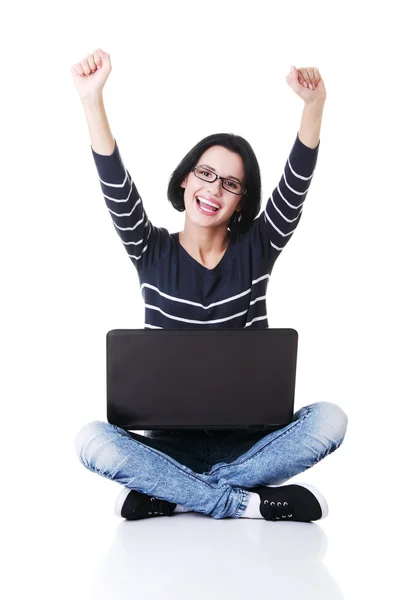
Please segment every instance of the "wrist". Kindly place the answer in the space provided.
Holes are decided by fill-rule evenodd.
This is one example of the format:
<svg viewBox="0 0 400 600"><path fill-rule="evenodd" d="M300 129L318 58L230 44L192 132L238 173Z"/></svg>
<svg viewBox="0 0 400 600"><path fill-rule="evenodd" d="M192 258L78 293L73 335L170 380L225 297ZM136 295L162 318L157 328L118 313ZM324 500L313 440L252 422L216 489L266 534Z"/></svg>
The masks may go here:
<svg viewBox="0 0 400 600"><path fill-rule="evenodd" d="M88 94L80 97L81 102L84 107L97 106L104 104L103 99L102 91L99 92L90 93Z"/></svg>
<svg viewBox="0 0 400 600"><path fill-rule="evenodd" d="M316 99L314 99L308 102L305 101L305 106L319 110L323 109L326 100L326 96L322 97L320 97Z"/></svg>

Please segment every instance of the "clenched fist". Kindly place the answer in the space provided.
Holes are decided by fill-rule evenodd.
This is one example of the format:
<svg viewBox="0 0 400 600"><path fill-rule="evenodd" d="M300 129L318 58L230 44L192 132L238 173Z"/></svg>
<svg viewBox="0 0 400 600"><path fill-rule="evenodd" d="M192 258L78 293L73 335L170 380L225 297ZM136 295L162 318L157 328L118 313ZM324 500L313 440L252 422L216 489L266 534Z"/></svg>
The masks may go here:
<svg viewBox="0 0 400 600"><path fill-rule="evenodd" d="M75 64L71 67L71 71L74 84L79 94L81 99L94 96L101 93L103 88L112 69L110 55L99 48L88 55L82 61Z"/></svg>
<svg viewBox="0 0 400 600"><path fill-rule="evenodd" d="M318 69L314 67L300 68L298 69L294 66L292 66L289 73L286 77L286 81L293 91L303 99L305 103L310 103L316 101L325 101L326 97L326 91L325 86Z"/></svg>

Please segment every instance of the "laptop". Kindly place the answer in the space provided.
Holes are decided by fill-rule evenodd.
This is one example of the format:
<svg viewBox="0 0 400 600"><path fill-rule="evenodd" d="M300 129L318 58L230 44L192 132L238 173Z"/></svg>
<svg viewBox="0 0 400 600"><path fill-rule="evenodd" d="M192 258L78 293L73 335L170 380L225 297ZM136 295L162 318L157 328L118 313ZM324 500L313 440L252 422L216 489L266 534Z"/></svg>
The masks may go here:
<svg viewBox="0 0 400 600"><path fill-rule="evenodd" d="M106 339L107 381L107 418L110 423L127 430L221 430L254 429L273 430L285 426L292 420L294 403L298 334L294 329L268 329L119 329L108 331Z"/></svg>

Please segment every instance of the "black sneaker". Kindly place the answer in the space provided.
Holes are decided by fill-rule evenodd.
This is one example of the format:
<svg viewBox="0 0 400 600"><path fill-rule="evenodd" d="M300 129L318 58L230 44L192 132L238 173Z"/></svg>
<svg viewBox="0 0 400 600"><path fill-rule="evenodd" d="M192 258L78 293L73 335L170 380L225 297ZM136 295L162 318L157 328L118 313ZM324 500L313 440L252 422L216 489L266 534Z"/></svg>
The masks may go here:
<svg viewBox="0 0 400 600"><path fill-rule="evenodd" d="M328 512L328 508L326 500L318 490L309 484L293 484L293 485L270 487L272 486L264 487L262 486L248 490L259 494L261 502L260 507L261 514L266 520L273 521L296 521L307 522L319 520L327 516Z"/></svg>
<svg viewBox="0 0 400 600"><path fill-rule="evenodd" d="M157 499L126 487L124 487L117 499L114 511L117 516L130 520L135 520L157 516L171 516L176 506L176 504L166 501Z"/></svg>

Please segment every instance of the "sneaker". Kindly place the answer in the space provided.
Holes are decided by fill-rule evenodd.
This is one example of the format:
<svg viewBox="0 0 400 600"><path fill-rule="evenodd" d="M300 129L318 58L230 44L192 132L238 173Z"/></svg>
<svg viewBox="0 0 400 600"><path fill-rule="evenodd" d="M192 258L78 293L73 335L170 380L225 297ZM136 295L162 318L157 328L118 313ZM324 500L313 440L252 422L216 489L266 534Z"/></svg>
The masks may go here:
<svg viewBox="0 0 400 600"><path fill-rule="evenodd" d="M124 487L117 499L114 511L117 516L130 520L135 520L157 516L171 516L176 506L176 504L161 500L149 496L132 489Z"/></svg>
<svg viewBox="0 0 400 600"><path fill-rule="evenodd" d="M296 484L284 486L270 486L266 487L262 486L248 490L259 494L261 502L260 507L261 514L266 520L273 521L296 521L307 522L319 520L327 516L328 512L328 508L326 500L318 490L309 484Z"/></svg>

